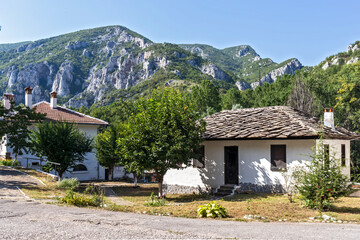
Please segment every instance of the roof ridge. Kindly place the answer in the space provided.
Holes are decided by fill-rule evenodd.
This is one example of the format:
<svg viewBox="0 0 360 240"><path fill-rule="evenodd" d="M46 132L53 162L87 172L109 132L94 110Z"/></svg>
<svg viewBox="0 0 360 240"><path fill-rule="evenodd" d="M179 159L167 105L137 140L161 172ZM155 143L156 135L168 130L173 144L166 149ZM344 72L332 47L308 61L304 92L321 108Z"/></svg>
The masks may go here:
<svg viewBox="0 0 360 240"><path fill-rule="evenodd" d="M58 107L51 110L57 110L61 109L68 112L78 115L82 116L83 117L89 118L97 121L101 123L95 123L98 125L103 125L101 124L108 125L109 125L109 123L103 120L87 115L71 109L67 108L68 107L58 105ZM50 105L50 103L45 101L41 101L33 105L33 107L36 107L42 104ZM61 115L59 115L59 112L57 111L55 111L55 114L59 116L60 116L59 118L61 118ZM82 124L82 122L78 122L74 121L72 122L75 123ZM94 122L93 124L95 124Z"/></svg>
<svg viewBox="0 0 360 240"><path fill-rule="evenodd" d="M108 125L109 125L109 123L103 120L87 115L76 111L65 107L64 106L60 106L60 107L65 109L71 112L79 114L84 116L87 117L100 121Z"/></svg>

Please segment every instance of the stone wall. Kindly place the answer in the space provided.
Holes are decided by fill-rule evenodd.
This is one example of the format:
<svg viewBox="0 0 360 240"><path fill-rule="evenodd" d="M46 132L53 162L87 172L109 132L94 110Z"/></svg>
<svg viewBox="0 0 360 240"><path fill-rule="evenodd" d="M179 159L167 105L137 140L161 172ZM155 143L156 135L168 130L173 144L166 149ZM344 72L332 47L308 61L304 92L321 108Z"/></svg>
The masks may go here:
<svg viewBox="0 0 360 240"><path fill-rule="evenodd" d="M284 193L285 191L282 185L281 184L269 185L261 185L250 183L241 183L239 184L240 188L236 189L236 193L242 193L250 191L252 192L263 193Z"/></svg>
<svg viewBox="0 0 360 240"><path fill-rule="evenodd" d="M213 190L209 187L204 187L196 186L198 187L190 186L178 185L168 184L164 184L163 186L163 190L164 194L198 194L205 193L209 193Z"/></svg>

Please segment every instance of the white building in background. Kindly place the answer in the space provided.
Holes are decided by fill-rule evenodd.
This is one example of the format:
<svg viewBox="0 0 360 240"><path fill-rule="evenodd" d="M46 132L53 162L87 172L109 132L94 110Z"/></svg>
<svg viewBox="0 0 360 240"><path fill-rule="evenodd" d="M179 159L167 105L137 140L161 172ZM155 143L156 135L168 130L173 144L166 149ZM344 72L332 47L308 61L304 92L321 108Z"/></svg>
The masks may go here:
<svg viewBox="0 0 360 240"><path fill-rule="evenodd" d="M50 92L50 103L45 101L34 104L32 104L32 88L28 86L25 90L25 105L31 108L35 108L35 111L39 113L46 114L46 119L51 121L68 122L76 124L80 130L90 137L95 138L97 135L100 127L109 125L107 122L69 109L57 104L57 96L56 92ZM64 173L63 178L70 178L74 177L80 180L90 180L107 179L107 170L100 166L96 158L94 150L86 155L84 161L75 167ZM38 157L30 154L19 156L19 162L21 166L36 167L39 163ZM6 140L1 146L1 155L12 155L12 149L6 145ZM10 105L10 101L14 99L14 94L4 94L4 106L9 109ZM123 168L117 167L114 172L114 178L119 178L125 175Z"/></svg>
<svg viewBox="0 0 360 240"><path fill-rule="evenodd" d="M283 191L285 182L284 175L294 166L302 165L311 159L313 147L319 142L319 133L322 131L319 120L306 114L289 107L281 106L228 110L216 113L204 119L207 123L202 148L202 158L193 160L193 165L179 170L175 169L169 170L164 177L164 188L166 193L196 193L200 191L219 190L229 191L279 192ZM344 174L350 177L350 140L359 139L359 135L340 127L335 127L332 109L327 109L325 113L324 129L324 145L325 151L339 159Z"/></svg>

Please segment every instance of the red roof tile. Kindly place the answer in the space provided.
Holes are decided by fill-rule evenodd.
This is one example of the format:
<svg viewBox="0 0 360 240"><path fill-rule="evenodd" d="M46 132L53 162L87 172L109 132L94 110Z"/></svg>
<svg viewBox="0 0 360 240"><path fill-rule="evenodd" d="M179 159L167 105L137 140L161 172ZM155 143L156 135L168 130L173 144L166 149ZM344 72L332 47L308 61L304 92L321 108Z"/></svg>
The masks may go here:
<svg viewBox="0 0 360 240"><path fill-rule="evenodd" d="M32 106L37 109L35 111L39 113L46 114L46 119L52 120L56 121L67 122L82 124L106 125L107 125L110 124L105 121L86 115L66 108L64 107L58 106L57 108L53 109L50 107L50 103L46 102L40 102Z"/></svg>

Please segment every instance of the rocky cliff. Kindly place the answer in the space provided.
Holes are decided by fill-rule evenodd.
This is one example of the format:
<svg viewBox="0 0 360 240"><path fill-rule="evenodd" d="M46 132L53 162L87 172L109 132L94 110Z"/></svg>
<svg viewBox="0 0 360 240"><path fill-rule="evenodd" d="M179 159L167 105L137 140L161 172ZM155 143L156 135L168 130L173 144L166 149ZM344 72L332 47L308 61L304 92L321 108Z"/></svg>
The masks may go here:
<svg viewBox="0 0 360 240"><path fill-rule="evenodd" d="M291 60L285 63L281 66L280 67L273 70L260 79L260 81L255 82L251 83L251 88L253 88L253 89L260 85L260 86L265 83L272 83L276 81L278 77L280 77L284 75L285 74L289 74L294 75L296 71L301 69L303 67L301 63L296 59L291 59Z"/></svg>
<svg viewBox="0 0 360 240"><path fill-rule="evenodd" d="M219 67L173 44L155 44L148 39L124 27L118 26L100 28L80 31L34 42L27 42L19 46L15 45L0 53L0 93L11 92L15 94L17 102L24 102L24 87L29 86L34 87L33 96L35 102L49 99L49 92L57 90L61 102L73 107L88 106L101 99L111 92L118 89L128 89L142 82L152 78L160 69L167 78L186 79L191 78L202 79L206 78L229 82L234 82L232 78Z"/></svg>
<svg viewBox="0 0 360 240"><path fill-rule="evenodd" d="M34 88L33 94L34 102L49 100L49 92L54 91L58 92L59 103L73 107L90 106L97 101L101 101L109 96L126 97L141 96L144 90L158 86L167 86L180 85L185 87L197 84L203 79L209 79L223 88L237 87L242 90L250 87L249 83L254 82L260 70L263 74L262 82L271 82L284 73L292 73L301 65L298 61L292 62L285 66L280 66L269 59L262 59L248 44L219 50L207 45L178 45L166 43L162 44L154 43L150 40L122 26L111 26L80 31L37 41L4 46L0 52L0 94L11 92L15 94L17 102L24 102L24 88L30 86Z"/></svg>

